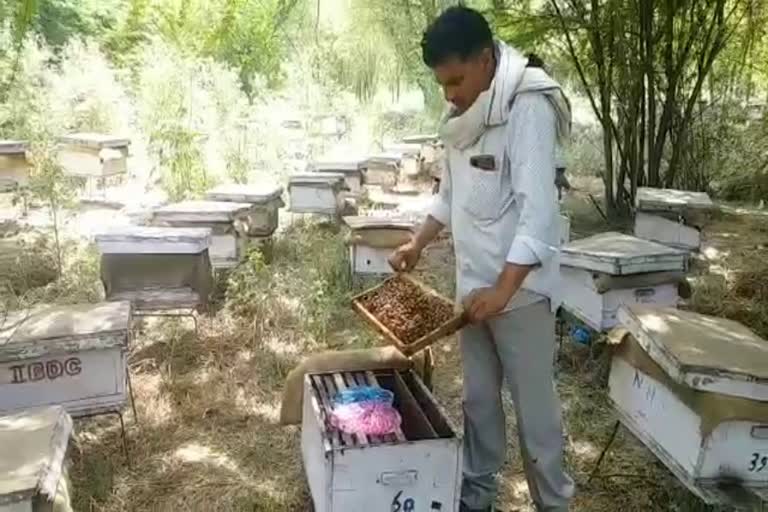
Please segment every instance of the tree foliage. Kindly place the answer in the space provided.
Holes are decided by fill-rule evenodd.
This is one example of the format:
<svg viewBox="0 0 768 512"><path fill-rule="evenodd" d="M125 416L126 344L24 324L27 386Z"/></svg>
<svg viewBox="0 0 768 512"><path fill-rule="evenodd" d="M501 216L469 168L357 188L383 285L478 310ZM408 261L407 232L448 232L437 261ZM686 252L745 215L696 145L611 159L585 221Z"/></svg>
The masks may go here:
<svg viewBox="0 0 768 512"><path fill-rule="evenodd" d="M680 1L636 0L550 0L530 13L525 8L530 6L527 1L497 6L496 17L504 27L519 27L529 20L529 31L521 33L524 38L546 42L569 57L570 62L603 130L604 178L607 204L610 211L625 210L633 201L637 187L642 185L689 188L706 186L705 180L691 179L686 160L694 122L700 113L701 100L706 96L715 101L716 78L756 70L745 63L755 62L764 34L760 20L764 20L765 8L760 0L702 0ZM732 95L739 91L731 87L722 90Z"/></svg>

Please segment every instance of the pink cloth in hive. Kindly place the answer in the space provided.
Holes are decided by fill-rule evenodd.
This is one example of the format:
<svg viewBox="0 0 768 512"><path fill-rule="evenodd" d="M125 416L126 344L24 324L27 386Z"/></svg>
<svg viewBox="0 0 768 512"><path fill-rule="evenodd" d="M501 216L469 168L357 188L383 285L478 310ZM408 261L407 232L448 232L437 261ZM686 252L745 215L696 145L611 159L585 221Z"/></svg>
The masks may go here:
<svg viewBox="0 0 768 512"><path fill-rule="evenodd" d="M331 419L333 426L344 432L353 434L382 435L393 433L401 424L401 417L399 413L393 406L376 402L359 402L357 403L345 404L335 407L332 412Z"/></svg>

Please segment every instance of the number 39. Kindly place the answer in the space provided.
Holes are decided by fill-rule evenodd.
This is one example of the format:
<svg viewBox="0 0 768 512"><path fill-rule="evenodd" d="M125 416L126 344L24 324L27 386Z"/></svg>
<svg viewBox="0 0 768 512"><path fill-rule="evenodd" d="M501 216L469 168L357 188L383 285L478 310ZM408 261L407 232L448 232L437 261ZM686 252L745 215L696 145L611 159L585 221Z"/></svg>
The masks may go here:
<svg viewBox="0 0 768 512"><path fill-rule="evenodd" d="M750 461L749 472L761 472L768 467L768 456L762 456L758 453L753 453Z"/></svg>

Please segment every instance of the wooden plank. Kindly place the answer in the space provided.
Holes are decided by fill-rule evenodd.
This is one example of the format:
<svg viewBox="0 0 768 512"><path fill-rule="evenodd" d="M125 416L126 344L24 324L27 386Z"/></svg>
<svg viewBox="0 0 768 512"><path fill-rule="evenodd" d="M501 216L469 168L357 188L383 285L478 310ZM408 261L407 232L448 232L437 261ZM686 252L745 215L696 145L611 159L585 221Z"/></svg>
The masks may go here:
<svg viewBox="0 0 768 512"><path fill-rule="evenodd" d="M375 375L372 371L366 371L365 375L369 385L376 387L382 387L379 383ZM398 442L406 442L407 439L402 429L402 426L400 426L395 430L394 434L390 434L390 436L394 436L394 440Z"/></svg>
<svg viewBox="0 0 768 512"><path fill-rule="evenodd" d="M399 399L400 410L403 420L403 424L409 440L416 440L435 439L439 437L436 432L398 371L394 371L393 374L396 391L396 395Z"/></svg>
<svg viewBox="0 0 768 512"><path fill-rule="evenodd" d="M402 374L403 380L408 387L430 423L441 438L455 437L455 432L447 416L426 387L413 372L407 372Z"/></svg>
<svg viewBox="0 0 768 512"><path fill-rule="evenodd" d="M325 386L321 375L311 375L311 381L320 401L323 413L325 424L324 426L327 433L334 448L340 448L342 445L340 432L330 424L330 414L332 409Z"/></svg>
<svg viewBox="0 0 768 512"><path fill-rule="evenodd" d="M334 382L335 378L337 374L331 375L324 375L323 378L326 388L328 392L329 406L329 415L332 410L332 406L331 406L333 398L338 391ZM341 436L342 444L345 446L350 447L354 446L354 440L352 435L337 429Z"/></svg>

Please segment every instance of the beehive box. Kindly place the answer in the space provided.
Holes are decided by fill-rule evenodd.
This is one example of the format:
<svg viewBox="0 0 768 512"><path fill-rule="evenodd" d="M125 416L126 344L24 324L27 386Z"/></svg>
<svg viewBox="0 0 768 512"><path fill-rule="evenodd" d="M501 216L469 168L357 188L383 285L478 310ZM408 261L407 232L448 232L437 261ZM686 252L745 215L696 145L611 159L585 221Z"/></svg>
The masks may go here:
<svg viewBox="0 0 768 512"><path fill-rule="evenodd" d="M402 159L400 154L382 153L381 154L373 155L367 159L364 180L366 185L372 185L384 187L391 187L397 184L400 165Z"/></svg>
<svg viewBox="0 0 768 512"><path fill-rule="evenodd" d="M389 257L395 249L411 240L415 226L414 222L408 220L386 217L360 216L344 217L344 221L350 229L348 240L351 270L355 275L386 275L395 273L387 261Z"/></svg>
<svg viewBox="0 0 768 512"><path fill-rule="evenodd" d="M320 173L309 173L295 174L290 177L289 183L290 209L294 213L332 215L336 215L344 208L344 199L342 193L346 188L344 174L326 172Z"/></svg>
<svg viewBox="0 0 768 512"><path fill-rule="evenodd" d="M58 156L59 162L68 175L90 178L103 178L116 175L123 174L127 171L127 158L129 153L130 139L105 134L89 133L76 133L60 137Z"/></svg>
<svg viewBox="0 0 768 512"><path fill-rule="evenodd" d="M72 512L65 466L68 446L72 428L72 420L61 407L48 407L35 410L21 412L0 417L0 445L2 449L0 460L0 512Z"/></svg>
<svg viewBox="0 0 768 512"><path fill-rule="evenodd" d="M635 306L622 308L619 315L623 329L616 332L616 337L622 340L613 357L609 385L609 394L623 424L635 435L693 492L708 503L729 503L731 497L721 489L740 487L757 495L768 496L768 359L768 344L745 327L732 321L669 308L653 309Z"/></svg>
<svg viewBox="0 0 768 512"><path fill-rule="evenodd" d="M4 413L48 405L61 405L73 416L96 414L103 411L119 411L127 402L126 383L127 374L126 353L128 348L131 316L131 305L122 301L96 304L68 306L39 306L32 309L13 312L3 317L0 322L0 412Z"/></svg>
<svg viewBox="0 0 768 512"><path fill-rule="evenodd" d="M209 201L251 204L251 208L247 214L247 236L252 237L269 237L275 232L279 223L279 209L283 207L284 203L282 199L283 187L269 183L243 185L233 184L218 186L207 193L206 197Z"/></svg>
<svg viewBox="0 0 768 512"><path fill-rule="evenodd" d="M350 195L357 196L361 194L363 190L363 178L366 162L363 160L352 159L350 160L323 160L315 162L312 166L312 171L320 173L343 174L345 183Z"/></svg>
<svg viewBox="0 0 768 512"><path fill-rule="evenodd" d="M211 240L210 228L176 228L123 226L95 235L95 242L101 254L101 276L107 300L129 300L137 310L151 311L200 308L207 304L212 285L211 265L208 250Z"/></svg>
<svg viewBox="0 0 768 512"><path fill-rule="evenodd" d="M305 469L316 512L342 512L367 510L434 511L457 511L459 506L462 464L461 441L447 417L419 378L410 371L385 370L374 372L352 372L306 375L305 382L301 445ZM394 404L402 416L402 426L396 433L385 436L372 436L341 433L329 424L333 397L338 390L361 385L380 386L395 393Z"/></svg>
<svg viewBox="0 0 768 512"><path fill-rule="evenodd" d="M408 357L461 329L467 322L466 317L457 305L434 290L406 274L399 274L389 278L375 287L353 298L353 307L365 320L384 336L386 340Z"/></svg>
<svg viewBox="0 0 768 512"><path fill-rule="evenodd" d="M652 304L660 307L676 305L679 299L678 286L687 268L687 256L685 252L653 242L618 233L605 233L572 242L562 248L561 269L563 307L590 327L600 332L616 326L618 307L623 304Z"/></svg>
<svg viewBox="0 0 768 512"><path fill-rule="evenodd" d="M31 166L28 161L26 156L27 144L23 141L0 140L0 192L11 190L27 185Z"/></svg>
<svg viewBox="0 0 768 512"><path fill-rule="evenodd" d="M251 208L251 204L234 202L189 200L164 206L154 210L151 221L152 225L157 226L181 228L206 228L211 230L211 243L209 249L210 260L214 268L221 269L231 268L237 265L245 255L247 246L247 234L249 230L249 215Z"/></svg>
<svg viewBox="0 0 768 512"><path fill-rule="evenodd" d="M639 188L637 192L634 232L636 236L668 245L688 250L699 250L701 243L701 230L717 207L705 192L692 192L668 189Z"/></svg>
<svg viewBox="0 0 768 512"><path fill-rule="evenodd" d="M389 145L384 148L386 153L400 156L399 166L403 176L410 177L415 177L422 173L422 163L424 160L422 152L424 148L421 144L412 144L402 143Z"/></svg>

